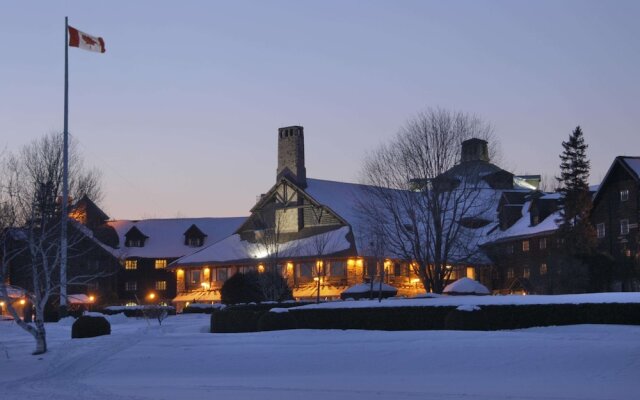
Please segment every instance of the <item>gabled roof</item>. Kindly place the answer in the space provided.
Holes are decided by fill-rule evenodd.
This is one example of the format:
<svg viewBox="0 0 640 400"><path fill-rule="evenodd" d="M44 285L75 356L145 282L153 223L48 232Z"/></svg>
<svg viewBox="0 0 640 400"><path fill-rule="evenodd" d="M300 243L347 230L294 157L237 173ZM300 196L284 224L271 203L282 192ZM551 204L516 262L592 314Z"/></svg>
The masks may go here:
<svg viewBox="0 0 640 400"><path fill-rule="evenodd" d="M182 234L186 237L206 237L207 235L194 224L193 224Z"/></svg>
<svg viewBox="0 0 640 400"><path fill-rule="evenodd" d="M221 218L188 218L133 220L121 220L109 221L107 224L116 230L119 240L119 251L122 257L163 258L177 258L193 252L198 249L185 245L184 234L192 225L196 225L206 236L204 243L205 246L216 242L234 233L237 228L243 223L246 217L225 217ZM144 247L125 247L125 236L134 226L147 236Z"/></svg>
<svg viewBox="0 0 640 400"><path fill-rule="evenodd" d="M635 181L640 182L640 157L619 156L614 159L614 161L608 170L600 185L599 185L595 194L593 198L594 204L599 198L601 193L607 182L609 177L613 172L617 166L620 166L626 170Z"/></svg>
<svg viewBox="0 0 640 400"><path fill-rule="evenodd" d="M143 233L138 227L134 225L125 233L125 238L131 238L131 237L135 238L139 238L148 239L148 236Z"/></svg>
<svg viewBox="0 0 640 400"><path fill-rule="evenodd" d="M258 243L253 243L242 240L239 234L234 234L222 240L181 258L172 263L174 267L205 264L221 264L253 262L268 258L265 247ZM324 242L323 255L328 256L341 254L350 250L352 246L348 236L351 230L347 225L337 229L310 237L294 240L280 244L278 250L279 258L297 258L314 257L318 255L319 238Z"/></svg>

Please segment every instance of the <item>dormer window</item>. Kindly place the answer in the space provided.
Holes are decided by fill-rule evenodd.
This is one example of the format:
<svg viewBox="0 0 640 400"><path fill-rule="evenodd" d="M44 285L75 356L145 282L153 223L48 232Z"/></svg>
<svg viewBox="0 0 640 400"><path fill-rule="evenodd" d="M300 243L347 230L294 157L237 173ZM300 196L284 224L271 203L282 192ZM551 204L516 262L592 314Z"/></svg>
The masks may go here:
<svg viewBox="0 0 640 400"><path fill-rule="evenodd" d="M134 225L125 235L125 247L144 247L146 239L149 237L145 235Z"/></svg>
<svg viewBox="0 0 640 400"><path fill-rule="evenodd" d="M190 247L200 247L204 245L204 242L207 235L202 232L194 223L188 230L184 232L185 239L184 244Z"/></svg>

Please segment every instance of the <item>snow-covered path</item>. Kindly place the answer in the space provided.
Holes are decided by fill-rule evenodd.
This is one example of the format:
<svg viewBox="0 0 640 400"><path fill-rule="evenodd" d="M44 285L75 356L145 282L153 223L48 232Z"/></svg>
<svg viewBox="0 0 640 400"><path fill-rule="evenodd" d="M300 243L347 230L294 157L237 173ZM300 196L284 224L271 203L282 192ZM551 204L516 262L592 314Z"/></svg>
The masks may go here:
<svg viewBox="0 0 640 400"><path fill-rule="evenodd" d="M78 340L70 340L70 326L63 323L48 325L51 352L39 357L30 356L33 340L12 323L0 322L0 399L237 399L433 399L467 400L472 399L628 399L640 397L640 327L592 325L540 328L516 331L486 332L425 331L407 332L305 330L240 334L207 334L208 318L203 315L183 315L169 318L162 327L133 319L113 318L111 336Z"/></svg>

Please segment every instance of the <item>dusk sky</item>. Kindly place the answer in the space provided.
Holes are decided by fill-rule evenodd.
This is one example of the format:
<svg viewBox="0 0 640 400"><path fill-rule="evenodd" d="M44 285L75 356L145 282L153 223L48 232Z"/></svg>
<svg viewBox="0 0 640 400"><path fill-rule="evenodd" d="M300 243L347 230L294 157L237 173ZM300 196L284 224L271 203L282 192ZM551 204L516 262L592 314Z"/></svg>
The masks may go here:
<svg viewBox="0 0 640 400"><path fill-rule="evenodd" d="M103 55L72 48L70 52L70 133L78 140L87 164L101 169L104 179L104 209L113 219L188 216L246 216L257 198L275 183L278 126L304 125L308 177L356 182L365 153L392 137L408 118L431 106L475 113L493 125L503 153L503 167L515 173L557 175L561 145L577 124L583 128L592 165L591 183L598 183L616 155L640 156L639 101L640 87L640 2L534 1L244 1L132 2L45 1L3 3L0 7L0 147L11 151L47 133L63 130L64 16L79 30L105 39L107 51Z"/></svg>

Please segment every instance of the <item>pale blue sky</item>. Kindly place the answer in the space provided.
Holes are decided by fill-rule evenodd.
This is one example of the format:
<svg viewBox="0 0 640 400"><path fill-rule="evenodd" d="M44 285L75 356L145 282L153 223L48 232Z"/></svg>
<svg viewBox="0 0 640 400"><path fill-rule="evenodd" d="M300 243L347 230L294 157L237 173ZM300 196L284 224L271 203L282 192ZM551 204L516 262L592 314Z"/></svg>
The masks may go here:
<svg viewBox="0 0 640 400"><path fill-rule="evenodd" d="M556 174L561 143L579 123L590 146L593 184L602 178L615 155L640 155L640 132L638 125L640 82L640 2L538 1L342 1L213 1L25 2L0 4L0 146L13 150L47 132L62 130L64 47L64 15L68 15L72 26L105 39L107 51L104 55L70 48L70 132L78 139L88 162L103 170L106 195L104 208L112 218L246 215L260 193L267 191L275 180L277 127L296 124L305 126L307 171L309 177L356 182L364 153L393 136L405 120L424 108L440 106L476 113L493 124L504 154L503 166L517 173Z"/></svg>

